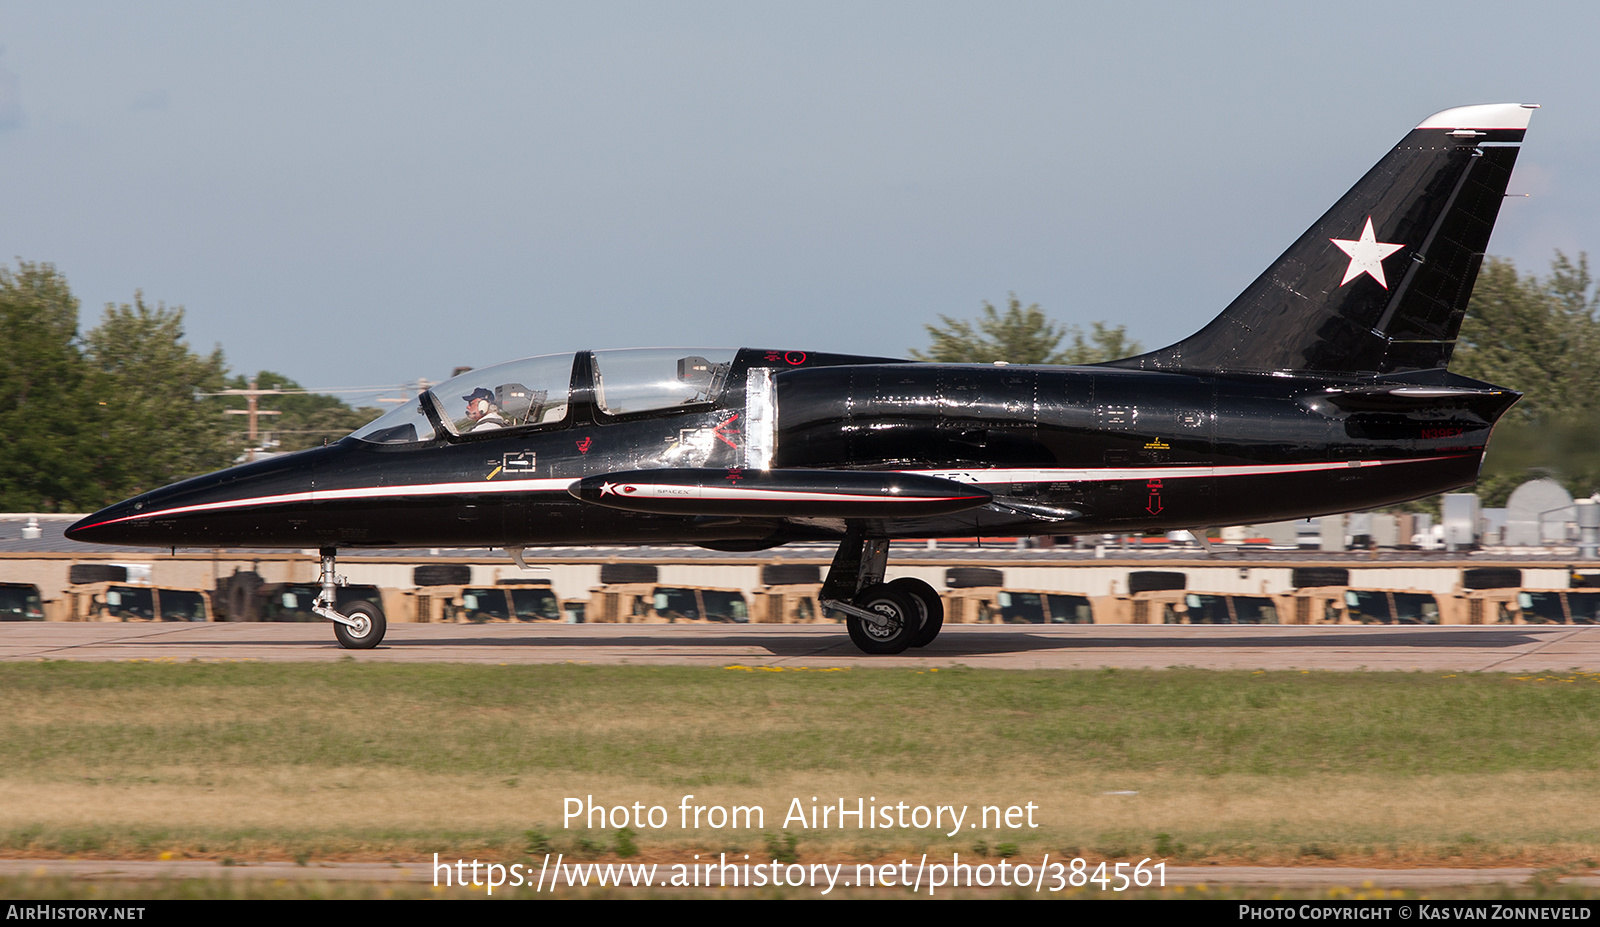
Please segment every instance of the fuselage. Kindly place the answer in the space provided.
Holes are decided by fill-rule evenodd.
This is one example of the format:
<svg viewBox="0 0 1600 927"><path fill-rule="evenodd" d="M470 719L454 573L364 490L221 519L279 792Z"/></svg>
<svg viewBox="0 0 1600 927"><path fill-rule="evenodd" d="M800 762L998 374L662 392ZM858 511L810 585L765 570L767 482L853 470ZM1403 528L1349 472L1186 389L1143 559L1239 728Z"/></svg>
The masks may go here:
<svg viewBox="0 0 1600 927"><path fill-rule="evenodd" d="M67 532L76 540L163 547L509 547L580 544L691 543L755 549L792 540L838 538L852 520L874 536L892 538L1150 531L1289 519L1397 503L1473 484L1493 424L1519 394L1453 375L1420 384L1393 379L1207 374L1115 368L919 364L874 358L746 349L735 352L682 352L682 363L725 356L694 390L652 404L647 389L630 390L626 352L581 352L544 363L540 370L571 366L565 383L538 388L495 382L486 367L482 387L497 396L535 392L519 419L484 430L423 397L415 429L367 429L332 445L223 470L141 495L85 518ZM585 477L662 468L728 469L732 479L752 471L897 471L977 485L995 497L991 504L946 514L894 518L864 508L857 519L797 502L785 513L666 514L620 510L580 499L568 490ZM440 397L469 396L470 374L437 389Z"/></svg>

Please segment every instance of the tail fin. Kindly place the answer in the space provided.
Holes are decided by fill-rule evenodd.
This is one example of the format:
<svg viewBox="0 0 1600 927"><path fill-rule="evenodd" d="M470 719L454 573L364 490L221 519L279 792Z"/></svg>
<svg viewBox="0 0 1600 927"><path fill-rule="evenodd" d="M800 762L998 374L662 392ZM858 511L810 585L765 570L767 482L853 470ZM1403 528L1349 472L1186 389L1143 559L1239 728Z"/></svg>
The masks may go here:
<svg viewBox="0 0 1600 927"><path fill-rule="evenodd" d="M1378 375L1446 368L1533 107L1527 104L1492 104L1455 108L1431 116L1414 129L1213 321L1193 336L1161 350L1115 362L1111 366L1225 372L1306 372Z"/></svg>

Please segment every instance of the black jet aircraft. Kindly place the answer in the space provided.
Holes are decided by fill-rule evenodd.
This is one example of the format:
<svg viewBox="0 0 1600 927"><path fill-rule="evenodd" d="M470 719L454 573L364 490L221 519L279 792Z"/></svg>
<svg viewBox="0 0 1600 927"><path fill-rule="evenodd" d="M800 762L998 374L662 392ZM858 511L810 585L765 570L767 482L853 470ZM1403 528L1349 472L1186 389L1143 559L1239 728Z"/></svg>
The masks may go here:
<svg viewBox="0 0 1600 927"><path fill-rule="evenodd" d="M335 611L335 553L341 547L501 547L521 564L523 548L539 545L690 543L717 550L752 551L801 540L839 541L822 596L864 652L893 653L931 642L943 623L940 598L926 582L885 578L891 539L1156 531L1300 518L1397 503L1474 484L1492 426L1520 395L1446 370L1533 106L1499 103L1446 110L1418 125L1214 320L1190 338L1141 356L1085 367L932 364L796 350L644 349L549 354L471 371L434 388L330 446L235 467L140 495L84 518L66 532L72 540L167 547L321 548L323 592L316 607L345 648L375 647L386 631L378 604L358 601Z"/></svg>

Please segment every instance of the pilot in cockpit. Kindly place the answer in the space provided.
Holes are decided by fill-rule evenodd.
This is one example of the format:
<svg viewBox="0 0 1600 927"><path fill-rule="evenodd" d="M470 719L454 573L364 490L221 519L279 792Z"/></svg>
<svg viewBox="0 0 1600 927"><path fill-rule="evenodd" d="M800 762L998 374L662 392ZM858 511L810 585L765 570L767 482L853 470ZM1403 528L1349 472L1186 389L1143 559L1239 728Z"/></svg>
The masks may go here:
<svg viewBox="0 0 1600 927"><path fill-rule="evenodd" d="M484 431L506 427L509 422L501 415L493 393L488 388L479 387L461 398L467 402L467 416L473 423L467 431L472 432Z"/></svg>

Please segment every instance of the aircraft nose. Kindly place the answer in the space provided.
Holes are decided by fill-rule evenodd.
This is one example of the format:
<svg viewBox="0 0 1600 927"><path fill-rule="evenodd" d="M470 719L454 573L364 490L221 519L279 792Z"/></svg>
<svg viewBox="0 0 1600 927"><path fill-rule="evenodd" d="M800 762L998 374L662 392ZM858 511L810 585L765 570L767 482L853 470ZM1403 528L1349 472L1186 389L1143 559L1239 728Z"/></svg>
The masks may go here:
<svg viewBox="0 0 1600 927"><path fill-rule="evenodd" d="M68 527L64 533L66 538L77 542L111 544L126 543L131 541L126 521L136 513L131 500L109 506L83 518Z"/></svg>
<svg viewBox="0 0 1600 927"><path fill-rule="evenodd" d="M305 546L303 528L313 513L311 492L318 463L348 451L336 445L249 463L178 482L111 505L77 521L66 530L66 537L74 541L136 547ZM271 517L262 514L263 507L270 507Z"/></svg>
<svg viewBox="0 0 1600 927"><path fill-rule="evenodd" d="M181 546L207 540L204 512L226 498L229 484L238 482L234 472L221 471L148 492L102 509L76 522L64 532L69 540L91 543L130 546Z"/></svg>
<svg viewBox="0 0 1600 927"><path fill-rule="evenodd" d="M130 546L165 546L183 543L175 517L183 507L205 501L215 493L216 474L195 478L115 503L81 519L65 530L65 536L70 540L91 543Z"/></svg>

